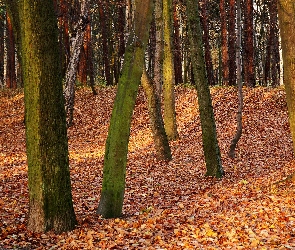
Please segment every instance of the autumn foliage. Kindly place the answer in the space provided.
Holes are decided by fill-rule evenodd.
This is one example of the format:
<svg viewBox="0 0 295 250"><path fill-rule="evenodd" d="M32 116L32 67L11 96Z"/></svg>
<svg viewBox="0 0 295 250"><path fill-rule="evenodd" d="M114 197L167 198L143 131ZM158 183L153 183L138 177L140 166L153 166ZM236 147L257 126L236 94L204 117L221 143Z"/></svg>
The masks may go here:
<svg viewBox="0 0 295 250"><path fill-rule="evenodd" d="M235 132L237 103L236 89L232 87L216 87L211 90L220 148L225 175L221 181L203 176L206 170L203 156L200 121L197 105L197 95L193 88L176 87L176 111L180 139L171 143L173 158L171 162L157 161L150 128L146 101L142 88L139 93L133 118L129 148L125 199L122 218L105 220L96 214L101 188L104 147L116 88L98 88L98 96L93 96L90 89L82 89L77 92L76 105L74 112L74 125L68 130L72 188L75 210L79 224L77 228L71 232L58 235L51 232L44 234L33 234L26 229L28 206L27 171L25 144L23 93L18 90L0 91L0 248L51 249L273 249L295 249L295 185L291 182L275 183L295 171L295 165L288 120L284 88L244 88L243 134L237 148L237 158L229 159L227 155L229 144Z"/></svg>

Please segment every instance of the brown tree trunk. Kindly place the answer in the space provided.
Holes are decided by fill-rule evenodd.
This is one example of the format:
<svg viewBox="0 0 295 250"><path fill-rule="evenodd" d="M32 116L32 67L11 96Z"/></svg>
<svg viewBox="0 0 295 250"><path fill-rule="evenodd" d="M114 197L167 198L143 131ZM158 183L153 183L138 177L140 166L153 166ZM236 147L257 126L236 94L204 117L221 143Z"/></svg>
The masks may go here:
<svg viewBox="0 0 295 250"><path fill-rule="evenodd" d="M206 71L208 79L208 83L212 86L216 84L215 82L213 66L211 54L211 48L209 38L210 34L209 33L208 21L207 10L207 0L201 0L203 1L199 2L200 6L201 14L200 18L201 24L203 31L203 41L205 49L204 54L205 57Z"/></svg>
<svg viewBox="0 0 295 250"><path fill-rule="evenodd" d="M5 27L4 22L5 14L3 14L2 18L0 15L0 87L5 85L4 82L4 31Z"/></svg>
<svg viewBox="0 0 295 250"><path fill-rule="evenodd" d="M111 71L109 55L109 45L108 41L109 35L107 23L107 21L109 10L108 4L109 6L109 2L105 2L103 1L99 6L99 18L101 27L102 37L103 57L104 69L106 84L109 86L113 84L113 80L111 75Z"/></svg>
<svg viewBox="0 0 295 250"><path fill-rule="evenodd" d="M180 32L180 28L178 14L177 8L178 0L173 0L173 26L174 30L173 37L174 57L174 63L175 79L175 83L176 85L183 82L182 77L182 62L181 49Z"/></svg>
<svg viewBox="0 0 295 250"><path fill-rule="evenodd" d="M15 58L15 40L12 26L11 19L9 14L8 12L6 16L7 28L7 53L6 80L6 84L7 88L12 88L16 89L17 87L16 75Z"/></svg>
<svg viewBox="0 0 295 250"><path fill-rule="evenodd" d="M245 48L244 57L244 69L245 85L249 87L254 87L255 85L255 79L254 58L254 33L253 28L254 30L253 19L253 0L245 0L245 22L244 26L245 32L245 43L244 50Z"/></svg>
<svg viewBox="0 0 295 250"><path fill-rule="evenodd" d="M220 12L221 32L221 45L220 43L221 49L221 63L222 81L223 85L228 86L229 84L229 64L228 45L228 37L227 22L226 1L224 0L220 0Z"/></svg>
<svg viewBox="0 0 295 250"><path fill-rule="evenodd" d="M228 36L228 44L229 64L229 85L231 86L235 86L236 84L236 56L235 58L236 52L236 4L236 0L230 0L229 3L229 7Z"/></svg>

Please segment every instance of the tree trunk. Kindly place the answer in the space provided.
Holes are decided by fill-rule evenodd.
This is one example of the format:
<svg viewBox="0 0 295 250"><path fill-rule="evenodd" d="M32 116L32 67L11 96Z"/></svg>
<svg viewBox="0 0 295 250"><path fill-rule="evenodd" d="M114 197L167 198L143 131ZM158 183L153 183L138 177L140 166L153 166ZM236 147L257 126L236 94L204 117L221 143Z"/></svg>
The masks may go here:
<svg viewBox="0 0 295 250"><path fill-rule="evenodd" d="M245 54L244 61L244 69L245 85L249 87L255 87L256 82L255 81L254 57L254 34L253 13L253 0L245 0L245 22L244 26L245 32L245 43L244 50L245 48L244 56Z"/></svg>
<svg viewBox="0 0 295 250"><path fill-rule="evenodd" d="M203 48L200 21L198 7L198 0L187 0L187 9L186 7L188 22L188 28L190 43L191 59L193 63L193 68L197 91L202 131L203 146L207 170L206 175L221 178L224 174L223 168L222 168L220 152L217 139L216 128L212 103L208 81L206 75L206 73Z"/></svg>
<svg viewBox="0 0 295 250"><path fill-rule="evenodd" d="M155 86L152 81L149 77L145 69L144 68L142 76L141 82L145 92L148 102L148 107L150 119L151 126L154 139L154 142L157 155L160 160L166 160L168 161L172 159L171 151L170 148L167 136L165 131L164 124L162 117L160 100L158 95L157 95Z"/></svg>
<svg viewBox="0 0 295 250"><path fill-rule="evenodd" d="M209 39L210 37L208 24L207 9L207 0L203 0L200 2L201 14L201 18L200 18L203 31L203 41L205 49L205 59L207 76L209 85L214 86L215 84L215 80L213 66L211 54L211 48Z"/></svg>
<svg viewBox="0 0 295 250"><path fill-rule="evenodd" d="M109 41L108 43L109 35L107 22L107 18L109 18L108 13L109 13L108 8L108 4L111 4L108 2L103 2L105 3L101 3L99 7L99 15L101 27L102 37L103 57L104 68L106 83L106 85L110 86L113 84L113 80L111 75L111 71L109 55Z"/></svg>
<svg viewBox="0 0 295 250"><path fill-rule="evenodd" d="M228 36L228 44L229 64L229 85L231 86L235 86L236 84L236 56L235 58L236 52L236 4L236 0L230 0L229 3L229 7Z"/></svg>
<svg viewBox="0 0 295 250"><path fill-rule="evenodd" d="M222 81L223 85L228 86L229 84L229 64L228 45L228 37L227 24L226 19L227 21L226 5L226 1L224 0L220 0L220 12L221 32L221 45L220 43L221 49L221 67Z"/></svg>
<svg viewBox="0 0 295 250"><path fill-rule="evenodd" d="M177 85L183 82L182 77L182 65L181 48L180 29L178 14L177 6L178 4L178 0L173 0L173 23L174 31L173 35L174 55L174 62L175 80L175 84Z"/></svg>
<svg viewBox="0 0 295 250"><path fill-rule="evenodd" d="M171 18L172 8L172 4L171 0L163 0L163 17L164 39L164 44L163 67L163 85L164 107L164 121L166 133L169 140L176 140L179 136L177 130L176 118L175 105L175 100L174 87L175 83L174 64L172 52L172 38L171 40L172 32L172 23Z"/></svg>
<svg viewBox="0 0 295 250"><path fill-rule="evenodd" d="M5 85L4 82L4 31L5 27L4 23L5 15L4 13L1 17L0 15L0 88L4 86Z"/></svg>
<svg viewBox="0 0 295 250"><path fill-rule="evenodd" d="M74 40L72 43L71 54L70 62L69 62L66 73L65 87L64 92L67 121L67 125L68 127L72 126L73 120L74 101L75 95L75 84L77 76L77 69L79 61L80 52L83 44L85 29L88 21L88 17L87 19L89 5L88 0L84 0L81 4L81 16L79 21L77 25L77 28Z"/></svg>
<svg viewBox="0 0 295 250"><path fill-rule="evenodd" d="M242 134L242 120L243 100L243 95L242 91L243 85L241 70L242 66L241 65L241 48L242 44L241 25L242 27L241 20L241 5L240 0L237 0L237 38L236 53L237 73L238 94L238 101L237 122L237 128L236 133L234 137L231 142L229 152L229 157L234 158L235 156L235 149L240 138Z"/></svg>
<svg viewBox="0 0 295 250"><path fill-rule="evenodd" d="M122 74L119 81L117 93L115 100L111 118L105 151L102 188L101 196L97 212L106 218L109 218L121 216L124 196L126 168L129 138L130 134L130 125L139 85L143 70L144 60L144 56L149 33L147 25L151 23L153 7L153 0L143 1L139 0L135 0L136 10L135 8L134 28L129 37L123 65Z"/></svg>
<svg viewBox="0 0 295 250"><path fill-rule="evenodd" d="M57 22L54 12L53 1L49 0L34 0L13 1L7 0L6 3L10 13L14 13L14 23L17 30L22 58L22 63L25 97L26 139L28 166L29 192L29 197L30 201L29 210L28 229L35 232L43 232L51 230L58 232L71 230L75 227L76 221L72 201L70 177L68 161L68 151L66 123L62 90L62 81L61 68L59 62L59 52Z"/></svg>
<svg viewBox="0 0 295 250"><path fill-rule="evenodd" d="M295 90L295 77L294 79L295 71L295 31L294 33L295 27L295 10L294 1L288 0L278 0L279 25L280 29L282 49L283 54L284 74L284 82L286 93L287 102L289 117L290 128L292 137L293 145L293 150L295 153L295 94L294 96Z"/></svg>
<svg viewBox="0 0 295 250"><path fill-rule="evenodd" d="M155 12L154 10L155 16L155 24L156 28L155 39L155 43L154 74L154 80L156 88L156 92L158 96L158 97L161 101L162 86L163 80L163 67L162 69L163 63L163 48L164 44L163 43L163 18L162 13L163 15L162 9L163 11L163 1L161 0L156 0L155 3Z"/></svg>
<svg viewBox="0 0 295 250"><path fill-rule="evenodd" d="M8 12L6 16L7 30L7 46L6 73L6 84L7 88L11 88L16 89L17 87L16 75L15 58L15 40L12 24L11 18Z"/></svg>

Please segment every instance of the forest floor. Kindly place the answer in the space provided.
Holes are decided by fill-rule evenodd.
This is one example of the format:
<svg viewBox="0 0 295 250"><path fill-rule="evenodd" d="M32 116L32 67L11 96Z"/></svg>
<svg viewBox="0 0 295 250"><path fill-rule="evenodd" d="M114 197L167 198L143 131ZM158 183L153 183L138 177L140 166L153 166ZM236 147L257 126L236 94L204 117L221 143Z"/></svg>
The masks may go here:
<svg viewBox="0 0 295 250"><path fill-rule="evenodd" d="M115 95L115 88L98 88L98 95L94 97L89 89L77 90L74 126L68 130L72 189L76 215L79 224L75 230L59 235L50 232L43 234L29 232L26 228L28 209L27 165L26 162L23 93L4 90L0 92L0 249L295 249L295 184L291 182L283 182L278 185L272 185L295 171L295 164L288 122L285 92L283 88L272 89L259 87L252 89L244 88L243 134L237 148L237 157L233 159L228 158L227 153L230 142L234 135L236 124L237 96L236 89L217 87L211 89L218 133L218 137L225 175L221 181L204 176L205 168L202 147L200 122L195 89L190 88L176 87L176 105L178 128L180 139L170 143L174 159L169 162L157 161L155 155L144 94L141 89L138 96L132 124L127 168L126 191L122 218L105 220L96 214L101 188L104 148L112 106Z"/></svg>

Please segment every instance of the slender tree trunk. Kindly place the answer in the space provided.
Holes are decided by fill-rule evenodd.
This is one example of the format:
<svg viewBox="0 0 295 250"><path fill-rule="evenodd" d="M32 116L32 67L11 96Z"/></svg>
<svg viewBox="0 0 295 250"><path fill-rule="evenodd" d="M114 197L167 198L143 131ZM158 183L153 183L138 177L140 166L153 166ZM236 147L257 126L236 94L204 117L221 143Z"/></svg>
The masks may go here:
<svg viewBox="0 0 295 250"><path fill-rule="evenodd" d="M229 64L228 45L228 39L227 22L226 3L226 1L224 0L220 0L220 12L221 32L221 45L220 43L221 49L221 63L222 81L223 85L228 86L229 84Z"/></svg>
<svg viewBox="0 0 295 250"><path fill-rule="evenodd" d="M85 30L87 23L88 19L87 14L88 16L88 9L89 5L88 0L84 0L81 4L81 16L79 21L77 25L76 35L72 44L72 52L69 64L68 65L66 73L66 79L64 93L65 101L65 105L67 117L67 125L68 127L72 126L73 120L74 101L75 95L75 84L77 76L77 69L79 61L80 52L83 44Z"/></svg>
<svg viewBox="0 0 295 250"><path fill-rule="evenodd" d="M237 0L237 40L236 53L237 73L238 94L238 101L237 122L237 129L234 137L231 142L229 150L229 157L234 158L235 156L235 150L238 142L242 134L242 120L243 100L243 95L242 91L243 85L241 70L242 69L241 60L241 48L242 44L241 25L242 27L241 20L241 5L240 0Z"/></svg>
<svg viewBox="0 0 295 250"><path fill-rule="evenodd" d="M154 10L155 16L155 24L156 28L155 39L155 43L154 74L154 80L156 88L156 92L159 99L161 100L162 87L163 79L163 67L162 69L163 63L163 45L164 47L163 40L163 18L162 14L163 4L162 0L156 0L155 3L155 12Z"/></svg>
<svg viewBox="0 0 295 250"><path fill-rule="evenodd" d="M206 75L205 63L204 56L200 22L198 7L198 0L187 0L187 13L189 33L191 55L191 59L193 64L193 68L197 91L202 131L203 146L207 170L206 175L221 178L224 174L223 168L222 168L220 152L217 139L216 128L212 103L208 81Z"/></svg>
<svg viewBox="0 0 295 250"><path fill-rule="evenodd" d="M200 19L203 30L203 41L205 49L205 57L206 69L209 85L213 86L214 84L215 86L215 80L213 66L211 54L211 48L209 39L210 37L208 24L207 9L207 0L203 0L200 2L201 14L202 14Z"/></svg>
<svg viewBox="0 0 295 250"><path fill-rule="evenodd" d="M76 223L72 200L69 168L68 161L68 151L66 122L62 90L62 81L61 68L59 62L59 54L57 21L54 12L53 1L49 0L34 0L11 1L6 1L9 12L13 14L14 20L14 25L17 31L22 59L22 64L25 95L26 141L28 165L29 195L30 202L29 209L28 229L35 232L44 232L50 230L60 233L59 232L71 230L75 227Z"/></svg>
<svg viewBox="0 0 295 250"><path fill-rule="evenodd" d="M229 64L229 85L231 86L235 86L236 84L236 56L235 58L236 52L236 0L229 0L229 7L228 36L228 44Z"/></svg>
<svg viewBox="0 0 295 250"><path fill-rule="evenodd" d="M168 161L172 159L171 151L170 148L167 136L165 131L164 124L162 117L160 100L158 95L157 95L155 86L152 81L149 77L145 69L144 68L142 76L141 82L145 92L148 102L148 107L150 119L151 126L154 139L155 148L159 159Z"/></svg>
<svg viewBox="0 0 295 250"><path fill-rule="evenodd" d="M109 41L108 43L109 35L107 21L109 11L108 10L108 4L111 4L108 2L104 2L100 4L99 9L99 15L101 27L102 37L103 56L104 68L106 83L109 87L110 86L113 84L113 80L111 75L111 71L109 55L110 54L109 51L110 51L109 46Z"/></svg>
<svg viewBox="0 0 295 250"><path fill-rule="evenodd" d="M163 85L164 107L164 121L166 133L169 140L176 140L179 136L177 130L176 116L175 107L175 96L174 91L175 79L173 58L172 49L172 23L171 19L172 7L172 0L163 0L163 17L164 39L164 44L163 67Z"/></svg>
<svg viewBox="0 0 295 250"><path fill-rule="evenodd" d="M253 0L245 0L245 22L244 26L245 32L245 50L244 55L245 53L244 68L245 72L244 73L245 81L245 85L249 87L255 87L255 78L254 57L254 36L253 5Z"/></svg>
<svg viewBox="0 0 295 250"><path fill-rule="evenodd" d="M6 16L7 30L7 46L6 73L6 84L7 88L11 88L16 89L17 87L16 75L15 58L16 51L15 44L15 40L12 24L11 18L8 12Z"/></svg>
<svg viewBox="0 0 295 250"><path fill-rule="evenodd" d="M173 35L174 59L175 82L176 85L183 82L182 77L182 62L181 49L180 30L179 20L177 6L179 1L177 0L173 0L173 23L174 31Z"/></svg>
<svg viewBox="0 0 295 250"><path fill-rule="evenodd" d="M122 74L119 81L117 93L112 113L106 145L105 151L103 175L102 190L99 204L97 212L106 218L109 218L121 216L124 197L126 168L129 138L130 134L130 125L139 85L143 70L144 60L144 56L148 40L149 30L147 26L152 21L153 4L153 0L142 1L140 0L135 0L135 13L133 30L130 35L127 46L123 65Z"/></svg>
<svg viewBox="0 0 295 250"><path fill-rule="evenodd" d="M3 14L2 18L0 15L0 87L3 87L5 85L4 82L4 31L5 27L4 23L5 15L7 14Z"/></svg>

